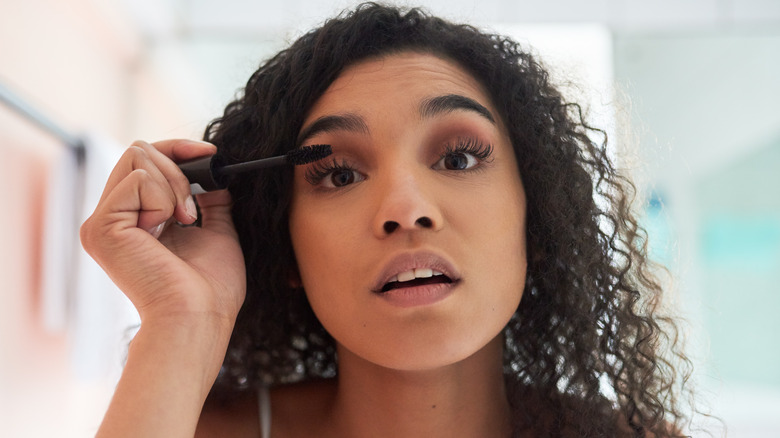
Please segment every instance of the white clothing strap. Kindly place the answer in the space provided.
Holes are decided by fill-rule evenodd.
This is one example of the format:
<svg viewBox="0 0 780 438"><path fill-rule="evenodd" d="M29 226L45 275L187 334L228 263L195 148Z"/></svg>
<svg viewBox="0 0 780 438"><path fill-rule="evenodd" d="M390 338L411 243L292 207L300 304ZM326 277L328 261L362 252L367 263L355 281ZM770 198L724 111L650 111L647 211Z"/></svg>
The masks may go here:
<svg viewBox="0 0 780 438"><path fill-rule="evenodd" d="M271 422L271 406L268 386L263 386L258 390L258 395L259 417L261 433L261 438L270 438Z"/></svg>

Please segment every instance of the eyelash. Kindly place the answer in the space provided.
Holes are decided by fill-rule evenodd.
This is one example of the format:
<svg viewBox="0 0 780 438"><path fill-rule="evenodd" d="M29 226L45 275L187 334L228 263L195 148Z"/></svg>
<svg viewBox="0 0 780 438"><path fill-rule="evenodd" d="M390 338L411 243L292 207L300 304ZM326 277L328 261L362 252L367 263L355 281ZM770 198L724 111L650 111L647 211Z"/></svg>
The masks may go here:
<svg viewBox="0 0 780 438"><path fill-rule="evenodd" d="M475 138L463 138L459 137L454 144L450 143L446 144L436 163L437 164L450 155L459 154L467 154L472 156L478 160L477 166L484 162L489 162L493 152L493 148L491 144L486 144ZM324 179L330 176L337 171L342 171L357 172L356 168L343 159L339 162L334 158L329 161L325 160L319 161L310 166L306 171L304 177L307 182L314 186L320 185ZM446 170L461 172L475 169L471 168L459 170L445 169Z"/></svg>
<svg viewBox="0 0 780 438"><path fill-rule="evenodd" d="M338 163L335 158L329 160L321 160L315 163L306 170L304 177L307 182L314 186L318 185L327 177L336 171L351 171L356 172L357 170L343 159Z"/></svg>
<svg viewBox="0 0 780 438"><path fill-rule="evenodd" d="M476 158L480 163L485 162L492 156L493 148L491 144L486 144L475 138L465 138L459 137L454 144L450 143L447 144L443 153L441 154L437 163L441 160L452 154L469 154Z"/></svg>

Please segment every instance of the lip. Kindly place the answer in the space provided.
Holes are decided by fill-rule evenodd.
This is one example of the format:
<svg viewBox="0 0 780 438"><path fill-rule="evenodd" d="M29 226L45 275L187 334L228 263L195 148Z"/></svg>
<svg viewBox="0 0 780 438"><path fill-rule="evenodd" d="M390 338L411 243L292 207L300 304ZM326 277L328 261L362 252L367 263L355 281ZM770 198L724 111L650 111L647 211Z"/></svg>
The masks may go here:
<svg viewBox="0 0 780 438"><path fill-rule="evenodd" d="M444 257L432 252L416 252L414 253L405 253L392 257L384 266L377 277L372 288L372 292L398 306L405 307L428 304L435 302L445 297L459 283L461 276L453 264ZM440 272L448 277L453 282L449 283L439 283L400 288L384 292L381 291L384 285L400 273L411 270L425 268Z"/></svg>

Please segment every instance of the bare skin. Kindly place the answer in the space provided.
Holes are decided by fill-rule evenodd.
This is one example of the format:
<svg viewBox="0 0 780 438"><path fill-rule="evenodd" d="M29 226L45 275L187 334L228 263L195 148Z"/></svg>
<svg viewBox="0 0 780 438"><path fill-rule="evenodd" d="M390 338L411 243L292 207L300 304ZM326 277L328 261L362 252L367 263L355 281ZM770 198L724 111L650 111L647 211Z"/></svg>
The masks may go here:
<svg viewBox="0 0 780 438"><path fill-rule="evenodd" d="M207 194L199 198L203 222L203 228L184 228L170 225L163 231L160 226L174 219L186 224L195 220L189 198L189 185L172 160L179 161L214 153L215 146L186 140L172 140L149 144L137 141L122 157L112 173L96 210L81 228L82 245L130 299L138 310L142 321L140 330L130 345L126 366L97 436L120 436L174 437L193 436L204 400L219 370L234 322L245 292L243 260L230 216L230 196L225 192Z"/></svg>
<svg viewBox="0 0 780 438"><path fill-rule="evenodd" d="M525 279L525 197L510 144L497 111L476 81L454 64L429 55L404 53L351 66L326 92L307 117L304 130L319 118L349 113L360 117L367 130L333 129L312 133L309 142L333 144L335 163L349 162L350 169L331 171L316 181L305 176L309 166L296 169L290 228L304 287L316 314L338 342L339 379L275 388L272 392L272 437L505 437L511 435L510 412L503 381L501 332L520 300ZM131 346L126 367L98 436L214 436L259 437L257 402L252 395L227 407L201 409L220 367L245 288L242 256L230 217L230 197L223 191L199 196L204 228L156 227L173 219L186 224L194 220L188 209L189 187L173 162L213 153L213 145L174 139L152 145L137 143L120 161L93 216L82 227L82 243L140 310L143 325ZM406 284L399 278L412 266L426 270L440 263L451 281L428 285ZM492 117L460 104L422 115L421 108L433 98L455 95L476 103ZM456 148L464 140L492 146L488 157ZM395 281L400 282L392 294L377 293L375 284Z"/></svg>
<svg viewBox="0 0 780 438"><path fill-rule="evenodd" d="M525 280L524 194L512 148L500 117L480 85L456 65L428 54L405 53L362 62L345 70L316 103L304 123L303 132L323 118L348 116L364 125L358 130L351 125L321 131L311 136L310 142L332 144L335 153L332 161L341 167L320 180L305 177L312 166L297 167L291 210L290 227L304 288L318 318L337 341L340 373L329 418L319 429L318 434L346 437L437 437L508 436L509 410L503 384L501 332L520 301ZM435 254L433 261L420 257L435 270L438 256L449 262L453 284L432 286L430 291L412 283L389 292L426 294L440 286L452 288L434 302L389 301L373 291L390 264L390 274L406 270L403 259L420 254ZM492 145L492 155L481 158L465 148ZM437 100L451 104L446 110L425 112L426 104ZM463 158L462 169L454 169L448 158ZM491 117L470 106L472 101L484 108Z"/></svg>

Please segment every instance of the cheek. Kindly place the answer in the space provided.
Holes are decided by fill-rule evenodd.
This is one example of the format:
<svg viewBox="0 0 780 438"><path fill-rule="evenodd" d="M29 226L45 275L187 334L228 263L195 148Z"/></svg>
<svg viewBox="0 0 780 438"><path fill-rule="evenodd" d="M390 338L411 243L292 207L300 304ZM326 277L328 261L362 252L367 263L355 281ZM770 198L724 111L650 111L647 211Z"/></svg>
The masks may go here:
<svg viewBox="0 0 780 438"><path fill-rule="evenodd" d="M487 258L509 257L515 260L521 260L525 265L526 251L526 204L524 191L518 177L510 179L506 178L499 178L479 190L469 191L462 191L457 194L457 202L451 202L448 216L453 226L469 240L469 244L477 248L475 252ZM506 264L511 259L504 259L502 264Z"/></svg>
<svg viewBox="0 0 780 438"><path fill-rule="evenodd" d="M317 273L327 272L325 266L326 260L335 261L333 257L338 257L348 240L349 235L344 233L344 229L348 227L350 211L334 207L335 203L329 203L318 200L314 197L299 194L294 196L291 203L289 225L294 250L302 276Z"/></svg>
<svg viewBox="0 0 780 438"><path fill-rule="evenodd" d="M344 264L339 262L348 259L348 245L347 236L340 232L337 222L332 220L326 221L318 219L316 215L306 214L292 214L290 222L290 228L292 243L298 266L304 286L316 282L320 284L327 284L339 277L344 278L344 273L337 272Z"/></svg>
<svg viewBox="0 0 780 438"><path fill-rule="evenodd" d="M464 200L471 206L452 213L458 217L457 224L469 241L470 258L477 270L477 274L487 287L500 292L495 296L500 300L519 300L525 286L527 263L526 232L526 205L524 191L519 178L509 173L511 177L505 177L493 182L489 187L502 187L502 190L491 190L475 194Z"/></svg>
<svg viewBox="0 0 780 438"><path fill-rule="evenodd" d="M359 212L352 208L340 208L309 202L305 204L293 200L290 216L290 230L293 247L303 287L313 309L320 319L327 319L326 314L334 309L346 311L352 307L356 291L360 291L363 286L354 272L361 257L360 228L356 223Z"/></svg>
<svg viewBox="0 0 780 438"><path fill-rule="evenodd" d="M508 196L500 203L501 207L494 217L496 222L490 227L492 234L492 245L485 249L486 259L482 269L489 273L485 279L491 289L501 292L496 294L490 308L485 310L496 319L497 329L501 330L514 314L521 300L525 287L527 268L527 258L525 230L525 204L522 196Z"/></svg>
<svg viewBox="0 0 780 438"><path fill-rule="evenodd" d="M290 227L291 239L300 275L305 289L308 283L311 283L313 278L319 278L323 281L327 281L326 270L321 260L328 260L328 254L325 253L327 248L331 247L334 243L327 240L333 235L327 228L332 225L332 222L324 222L319 219L316 211L295 197L291 205L290 220Z"/></svg>
<svg viewBox="0 0 780 438"><path fill-rule="evenodd" d="M506 264L508 269L516 273L512 278L513 285L520 291L524 290L527 265L526 218L526 204L524 190L518 178L512 186L514 190L507 190L504 197L499 202L505 210L496 215L498 221L496 228L502 230L505 241L503 247L504 257L512 262Z"/></svg>

